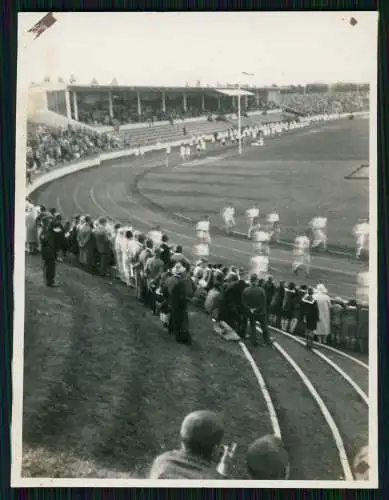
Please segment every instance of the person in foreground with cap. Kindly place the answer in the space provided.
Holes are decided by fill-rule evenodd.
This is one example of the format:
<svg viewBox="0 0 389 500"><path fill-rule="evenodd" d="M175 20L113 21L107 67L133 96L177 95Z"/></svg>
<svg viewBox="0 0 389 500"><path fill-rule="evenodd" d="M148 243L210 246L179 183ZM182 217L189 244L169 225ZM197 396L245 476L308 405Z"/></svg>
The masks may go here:
<svg viewBox="0 0 389 500"><path fill-rule="evenodd" d="M252 479L259 480L285 480L289 479L290 470L289 457L280 438L273 435L266 435L254 441L249 448L246 457L246 462L248 471Z"/></svg>
<svg viewBox="0 0 389 500"><path fill-rule="evenodd" d="M205 410L201 411L196 411L186 416L181 426L180 436L181 440L181 448L163 453L156 458L151 468L149 479L186 479L195 480L218 479L222 480L225 477L217 471L216 467L221 444L224 433L222 426L217 414L210 411ZM225 465L232 457L225 448L224 455L222 461Z"/></svg>

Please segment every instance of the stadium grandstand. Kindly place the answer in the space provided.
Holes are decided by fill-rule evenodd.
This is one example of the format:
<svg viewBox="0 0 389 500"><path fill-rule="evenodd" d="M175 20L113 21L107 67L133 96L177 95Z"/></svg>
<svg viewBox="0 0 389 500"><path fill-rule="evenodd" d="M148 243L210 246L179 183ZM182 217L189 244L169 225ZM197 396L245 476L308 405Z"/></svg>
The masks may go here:
<svg viewBox="0 0 389 500"><path fill-rule="evenodd" d="M221 132L237 125L238 96L241 97L242 126L286 120L292 117L309 116L322 113L350 113L367 110L369 105L368 86L328 86L308 85L304 87L277 87L265 88L228 86L223 88L201 87L145 87L121 86L114 83L110 85L99 85L96 80L89 85L81 85L74 83L51 83L47 81L40 84L33 83L29 88L28 121L54 127L80 127L100 135L107 134L114 139L118 147L139 147L159 142L174 141L184 136Z"/></svg>

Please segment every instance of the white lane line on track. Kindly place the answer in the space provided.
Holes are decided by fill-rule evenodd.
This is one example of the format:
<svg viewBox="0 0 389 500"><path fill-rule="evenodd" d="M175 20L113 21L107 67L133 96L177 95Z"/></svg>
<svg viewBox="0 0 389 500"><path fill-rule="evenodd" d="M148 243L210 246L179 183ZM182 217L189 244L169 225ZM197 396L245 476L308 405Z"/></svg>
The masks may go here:
<svg viewBox="0 0 389 500"><path fill-rule="evenodd" d="M274 435L280 438L282 438L281 432L276 412L271 398L265 382L263 377L258 367L246 346L241 340L239 344L249 363L256 377L264 398L267 406L273 430Z"/></svg>
<svg viewBox="0 0 389 500"><path fill-rule="evenodd" d="M94 192L96 185L91 188L89 193L91 199L97 208L103 213L108 216L112 216L112 214L106 210L100 205L96 199ZM191 237L187 235L170 230L166 233L176 235L180 237L180 239L185 239L191 241L197 241L195 237ZM135 220L149 227L151 227L155 224L133 214L130 219ZM232 260L226 256L219 253L217 255L211 252L210 256L217 257L225 259L228 261ZM222 247L225 248L227 247Z"/></svg>
<svg viewBox="0 0 389 500"><path fill-rule="evenodd" d="M130 219L133 217L130 211L130 210L124 208L117 204L112 197L110 192L108 188L108 186L106 186L106 193L107 197L112 204L119 209L124 213L128 214L128 215ZM166 219L161 215L156 212L150 211L149 209L142 207L142 211L150 214L154 217L156 217L162 221L160 222L164 222ZM129 202L139 208L142 205L140 205L135 201L127 194L126 193L126 197ZM169 224L175 225L176 226L183 227L183 224L180 224L175 221L170 221L169 219Z"/></svg>
<svg viewBox="0 0 389 500"><path fill-rule="evenodd" d="M61 204L59 195L57 195L56 200L56 205L60 214L64 214L64 212L62 208L62 205Z"/></svg>
<svg viewBox="0 0 389 500"><path fill-rule="evenodd" d="M313 343L318 347L326 349L336 353L352 361L368 370L369 370L369 366L363 362L356 358L344 352L330 346L316 342Z"/></svg>
<svg viewBox="0 0 389 500"><path fill-rule="evenodd" d="M365 392L361 389L359 385L345 372L334 362L326 356L316 349L312 349L312 352L321 358L325 362L328 364L340 374L353 388L365 403L369 406L369 399ZM281 334L302 345L305 346L305 342L302 340L288 333L283 331L276 328L271 327L271 329Z"/></svg>
<svg viewBox="0 0 389 500"><path fill-rule="evenodd" d="M75 188L73 192L73 201L78 210L82 213L80 214L84 213L84 211L80 205L78 201L78 197L77 196L80 185L80 184L77 183Z"/></svg>
<svg viewBox="0 0 389 500"><path fill-rule="evenodd" d="M273 345L294 369L300 377L306 387L316 402L332 433L338 451L339 459L340 460L344 475L344 479L348 481L353 481L354 479L344 445L343 441L338 428L334 420L324 402L318 392L299 366L277 342L274 342Z"/></svg>

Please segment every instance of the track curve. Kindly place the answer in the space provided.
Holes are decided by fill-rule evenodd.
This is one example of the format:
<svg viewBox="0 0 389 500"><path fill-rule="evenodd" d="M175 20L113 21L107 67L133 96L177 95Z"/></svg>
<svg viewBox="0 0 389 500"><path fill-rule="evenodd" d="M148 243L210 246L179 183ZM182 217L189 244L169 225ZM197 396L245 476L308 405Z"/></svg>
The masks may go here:
<svg viewBox="0 0 389 500"><path fill-rule="evenodd" d="M172 241L180 242L189 250L196 240L192 226L176 219L145 200L136 188L137 180L150 169L160 167L164 160L162 154L150 159L121 160L113 164L107 164L95 169L68 176L39 189L33 197L50 208L55 206L68 218L79 212L88 213L95 218L105 213L118 220L132 222L138 229L147 230L152 224L160 224ZM339 448L332 431L314 399L295 370L276 349L250 349L251 355L263 378L276 413L283 438L291 454L292 468L292 479L340 479L348 469L339 458ZM346 459L350 464L359 448L368 441L368 408L361 394L368 394L368 371L364 365L368 362L363 356L356 356L358 363L336 351L318 347L317 352L325 355L348 376L348 380L322 357L307 352L303 346L279 332L273 332L278 345L295 361L319 394L339 430L347 454ZM313 258L312 274L307 283L315 284L319 281L326 283L331 293L348 297L353 296L355 288L355 276L359 268L357 263L329 255L319 256ZM248 241L235 240L221 234L216 234L211 245L212 256L222 262L246 265L251 255L251 245ZM272 254L273 274L277 280L291 275L291 256L288 250L274 249ZM170 161L178 163L178 156L173 153ZM239 350L238 346L229 346L229 351Z"/></svg>

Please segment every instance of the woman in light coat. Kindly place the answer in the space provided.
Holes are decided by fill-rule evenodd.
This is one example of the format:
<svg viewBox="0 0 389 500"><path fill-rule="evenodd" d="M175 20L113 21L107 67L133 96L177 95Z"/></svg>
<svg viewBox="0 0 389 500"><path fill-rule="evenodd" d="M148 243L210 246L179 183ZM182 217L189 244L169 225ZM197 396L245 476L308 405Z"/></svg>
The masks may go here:
<svg viewBox="0 0 389 500"><path fill-rule="evenodd" d="M315 333L320 343L326 343L326 340L330 333L330 316L331 300L329 296L326 288L323 284L319 284L316 288L315 292L314 297L317 303L319 311L319 319Z"/></svg>

